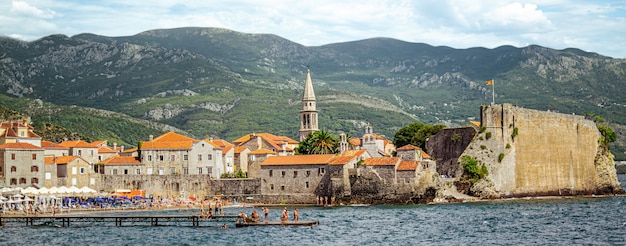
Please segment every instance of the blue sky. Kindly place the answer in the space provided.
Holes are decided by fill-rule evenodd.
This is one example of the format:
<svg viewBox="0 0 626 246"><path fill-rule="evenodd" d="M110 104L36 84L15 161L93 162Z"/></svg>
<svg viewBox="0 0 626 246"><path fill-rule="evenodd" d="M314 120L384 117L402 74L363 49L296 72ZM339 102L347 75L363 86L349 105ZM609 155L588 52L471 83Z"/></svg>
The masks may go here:
<svg viewBox="0 0 626 246"><path fill-rule="evenodd" d="M315 46L332 43L358 40L375 37L388 37L411 42L425 43L436 46L446 45L455 48L481 47L494 48L503 45L522 47L534 44L556 49L577 48L616 58L626 58L626 1L539 0L529 1L485 0L422 0L416 1L394 0L342 0L290 1L268 0L233 0L229 1L193 0L184 1L166 0L143 1L131 0L98 0L94 1L72 0L0 0L0 35L31 41L52 34L64 34L70 36L82 33L91 33L108 36L127 36L153 29L184 27L219 27L247 33L271 33L307 46Z"/></svg>

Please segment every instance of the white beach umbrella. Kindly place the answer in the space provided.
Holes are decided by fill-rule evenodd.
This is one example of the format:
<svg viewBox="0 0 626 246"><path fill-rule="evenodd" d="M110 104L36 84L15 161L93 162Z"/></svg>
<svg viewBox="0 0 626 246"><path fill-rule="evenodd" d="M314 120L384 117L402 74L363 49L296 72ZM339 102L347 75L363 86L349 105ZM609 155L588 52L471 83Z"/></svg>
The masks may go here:
<svg viewBox="0 0 626 246"><path fill-rule="evenodd" d="M11 197L16 198L20 198L24 197L24 196L20 194L16 194Z"/></svg>
<svg viewBox="0 0 626 246"><path fill-rule="evenodd" d="M45 187L43 187L39 189L39 194L47 194L49 193L49 189Z"/></svg>

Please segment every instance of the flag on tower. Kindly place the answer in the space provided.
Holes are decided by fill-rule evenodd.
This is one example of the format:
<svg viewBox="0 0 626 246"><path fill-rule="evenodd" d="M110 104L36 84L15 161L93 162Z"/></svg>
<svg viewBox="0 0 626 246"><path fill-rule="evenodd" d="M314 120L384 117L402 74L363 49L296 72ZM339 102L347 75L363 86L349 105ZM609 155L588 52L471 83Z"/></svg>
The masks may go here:
<svg viewBox="0 0 626 246"><path fill-rule="evenodd" d="M494 81L493 79L489 80L488 80L484 83L487 85L493 85Z"/></svg>

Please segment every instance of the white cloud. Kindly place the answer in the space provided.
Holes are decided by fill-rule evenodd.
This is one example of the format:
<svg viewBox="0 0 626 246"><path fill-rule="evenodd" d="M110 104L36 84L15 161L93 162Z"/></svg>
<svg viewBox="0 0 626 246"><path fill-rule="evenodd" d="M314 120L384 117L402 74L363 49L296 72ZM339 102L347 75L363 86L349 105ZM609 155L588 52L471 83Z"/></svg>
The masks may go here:
<svg viewBox="0 0 626 246"><path fill-rule="evenodd" d="M41 10L35 7L30 5L26 2L14 0L12 0L11 5L12 5L10 11L15 14L19 16L39 18L49 19L54 17L55 16L55 12L51 10L47 9L45 10Z"/></svg>
<svg viewBox="0 0 626 246"><path fill-rule="evenodd" d="M207 27L220 27L248 33L271 33L305 45L319 45L378 37L390 37L412 42L423 42L436 46L443 45L460 48L481 46L491 48L503 45L525 46L531 43L559 49L575 47L617 57L626 57L626 51L622 48L625 38L621 34L626 32L626 14L624 4L602 1L564 0L486 0L482 1L466 0L377 0L345 0L291 1L275 0L187 1L163 0L150 2L118 0L83 1L75 0L15 0L0 3L0 35L12 35L33 39L56 33L73 35L86 32L109 36L126 36L152 29L192 26Z"/></svg>

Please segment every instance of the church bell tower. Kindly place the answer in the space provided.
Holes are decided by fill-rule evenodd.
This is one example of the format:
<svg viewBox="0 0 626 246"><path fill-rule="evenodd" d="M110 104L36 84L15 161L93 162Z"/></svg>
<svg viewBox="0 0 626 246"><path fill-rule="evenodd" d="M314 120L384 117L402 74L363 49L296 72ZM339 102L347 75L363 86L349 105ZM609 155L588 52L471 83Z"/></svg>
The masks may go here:
<svg viewBox="0 0 626 246"><path fill-rule="evenodd" d="M300 128L299 133L300 137L300 141L306 140L307 135L312 132L318 131L318 110L316 110L316 100L309 69L307 67L307 72L302 101L303 108L300 112Z"/></svg>

